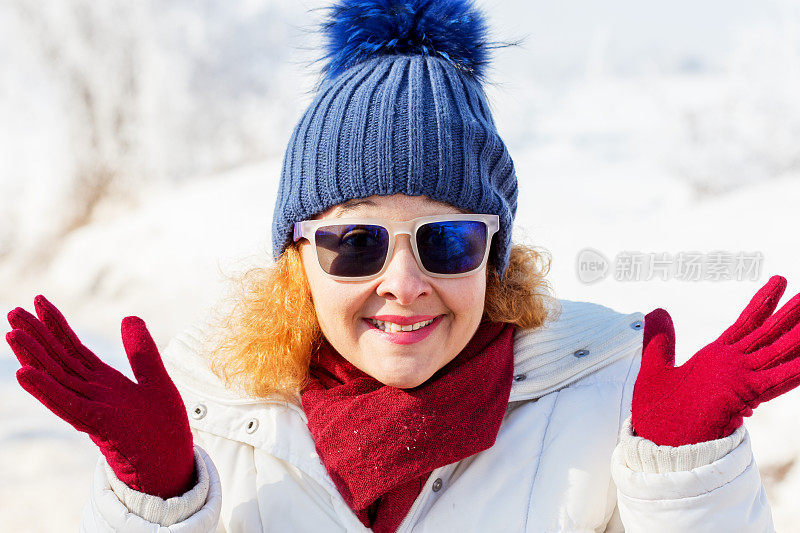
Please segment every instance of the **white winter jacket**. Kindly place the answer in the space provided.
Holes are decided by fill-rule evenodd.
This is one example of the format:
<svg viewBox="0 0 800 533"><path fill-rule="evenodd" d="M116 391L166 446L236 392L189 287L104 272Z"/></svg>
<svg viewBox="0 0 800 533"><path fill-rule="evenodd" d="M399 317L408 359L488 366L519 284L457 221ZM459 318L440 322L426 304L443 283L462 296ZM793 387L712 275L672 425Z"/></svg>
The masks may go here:
<svg viewBox="0 0 800 533"><path fill-rule="evenodd" d="M515 372L508 408L492 448L433 471L400 527L398 532L613 532L773 531L770 509L744 427L725 439L681 447L658 446L632 434L629 419L632 393L642 353L643 314L620 314L597 304L560 300L561 315L539 329L515 332ZM101 456L96 468L90 498L83 515L81 531L168 532L368 532L341 498L318 456L301 407L239 396L224 387L197 353L199 329L190 327L163 350L164 361L186 404L194 434L198 483L190 492L167 501L132 490L118 480Z"/></svg>

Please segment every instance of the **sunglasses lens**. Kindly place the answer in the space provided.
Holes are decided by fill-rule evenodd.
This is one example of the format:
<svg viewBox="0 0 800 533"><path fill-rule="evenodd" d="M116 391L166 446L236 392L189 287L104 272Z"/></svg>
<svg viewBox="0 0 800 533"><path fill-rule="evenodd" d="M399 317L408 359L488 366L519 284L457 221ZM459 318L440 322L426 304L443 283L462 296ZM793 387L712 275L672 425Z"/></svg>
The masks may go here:
<svg viewBox="0 0 800 533"><path fill-rule="evenodd" d="M324 226L317 229L315 234L316 246L320 264L324 271L332 275L346 277L356 277L372 275L380 271L385 261L389 243L389 234L384 227L376 225L364 225L342 224Z"/></svg>
<svg viewBox="0 0 800 533"><path fill-rule="evenodd" d="M439 274L458 274L471 271L481 266L487 245L487 228L485 223L479 221L460 220L430 223L420 226L416 234L417 245L421 261L428 271Z"/></svg>

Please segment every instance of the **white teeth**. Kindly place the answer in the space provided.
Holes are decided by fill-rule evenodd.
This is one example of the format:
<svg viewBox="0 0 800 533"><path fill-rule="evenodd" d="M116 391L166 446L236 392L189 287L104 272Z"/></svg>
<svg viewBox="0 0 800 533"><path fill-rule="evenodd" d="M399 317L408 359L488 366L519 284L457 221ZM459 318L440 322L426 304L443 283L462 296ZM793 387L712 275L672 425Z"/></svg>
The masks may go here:
<svg viewBox="0 0 800 533"><path fill-rule="evenodd" d="M371 323L381 330L392 333L412 331L422 328L432 323L434 319L409 325L401 325L389 322L370 319Z"/></svg>

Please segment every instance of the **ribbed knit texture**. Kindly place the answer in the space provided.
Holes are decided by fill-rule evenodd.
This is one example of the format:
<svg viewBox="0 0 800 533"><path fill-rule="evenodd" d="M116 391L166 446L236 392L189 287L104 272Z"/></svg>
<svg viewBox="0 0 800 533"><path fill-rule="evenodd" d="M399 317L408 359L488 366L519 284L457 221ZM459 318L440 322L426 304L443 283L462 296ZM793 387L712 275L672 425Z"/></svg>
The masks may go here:
<svg viewBox="0 0 800 533"><path fill-rule="evenodd" d="M620 448L627 466L634 471L648 473L663 473L693 470L701 466L710 464L720 459L729 453L741 443L745 435L745 429L743 425L727 437L699 443L677 446L660 446L645 438L634 435L631 423L631 417L627 417L620 435Z"/></svg>
<svg viewBox="0 0 800 533"><path fill-rule="evenodd" d="M273 254L276 260L291 242L294 223L311 217L349 199L400 193L413 196L422 195L474 213L496 214L500 216L500 231L495 236L490 260L503 273L507 265L511 232L517 206L517 181L512 160L496 129L483 88L475 79L462 73L449 62L434 56L406 55L382 55L353 66L336 77L326 80L294 129L285 154L273 220Z"/></svg>
<svg viewBox="0 0 800 533"><path fill-rule="evenodd" d="M547 304L553 318L540 327L533 330L518 329L515 333L515 349L517 353L514 372L518 379L512 384L511 401L516 401L537 398L564 387L621 359L629 356L632 349L642 345L642 330L641 326L644 315L640 312L623 314L598 304L565 300L558 300Z"/></svg>
<svg viewBox="0 0 800 533"><path fill-rule="evenodd" d="M197 512L205 503L209 492L210 482L209 474L206 465L196 446L194 452L195 471L197 476L195 485L185 493L165 500L160 497L137 491L129 487L116 476L106 461L103 462L107 478L114 493L130 512L148 521L164 526L174 525L186 519Z"/></svg>

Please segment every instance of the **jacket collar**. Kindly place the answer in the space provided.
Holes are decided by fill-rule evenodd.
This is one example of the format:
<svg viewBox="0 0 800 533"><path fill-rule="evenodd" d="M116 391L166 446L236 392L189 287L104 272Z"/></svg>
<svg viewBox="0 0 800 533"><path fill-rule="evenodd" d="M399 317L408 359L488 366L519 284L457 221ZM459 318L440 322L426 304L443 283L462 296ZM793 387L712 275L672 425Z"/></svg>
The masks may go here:
<svg viewBox="0 0 800 533"><path fill-rule="evenodd" d="M556 309L557 317L539 328L532 330L517 330L514 340L515 364L514 380L509 401L535 399L566 386L624 357L634 345L641 345L645 316L640 312L624 314L594 303L565 300L557 300Z"/></svg>

